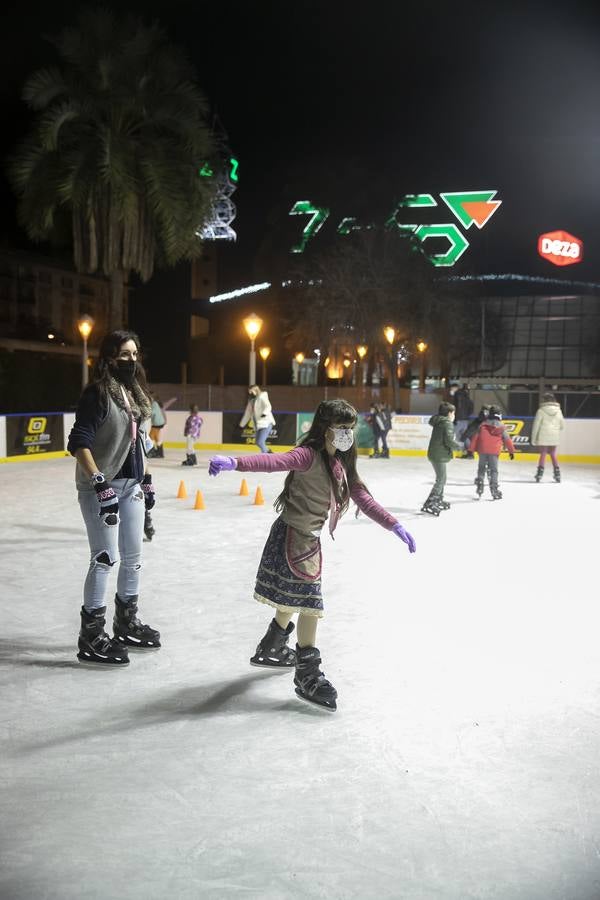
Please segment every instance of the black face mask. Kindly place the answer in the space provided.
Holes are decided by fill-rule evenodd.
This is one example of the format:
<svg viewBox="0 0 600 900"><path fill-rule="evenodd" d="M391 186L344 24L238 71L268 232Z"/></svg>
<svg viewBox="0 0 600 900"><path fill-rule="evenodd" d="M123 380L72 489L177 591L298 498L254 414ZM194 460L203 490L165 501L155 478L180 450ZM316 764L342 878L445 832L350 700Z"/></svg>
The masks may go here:
<svg viewBox="0 0 600 900"><path fill-rule="evenodd" d="M115 378L126 386L131 387L133 383L136 369L136 362L132 359L116 359L116 365Z"/></svg>

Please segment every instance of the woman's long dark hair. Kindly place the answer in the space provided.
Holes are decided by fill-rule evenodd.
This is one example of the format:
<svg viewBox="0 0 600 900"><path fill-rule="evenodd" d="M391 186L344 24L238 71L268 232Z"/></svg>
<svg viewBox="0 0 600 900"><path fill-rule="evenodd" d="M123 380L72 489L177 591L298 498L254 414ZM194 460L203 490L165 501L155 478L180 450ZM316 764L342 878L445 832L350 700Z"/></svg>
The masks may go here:
<svg viewBox="0 0 600 900"><path fill-rule="evenodd" d="M355 408L343 399L322 401L317 408L310 429L297 442L298 446L310 447L321 454L330 480L334 496L340 507L340 516L347 511L349 504L349 493L356 484L366 487L358 475L356 467L357 453L356 440L348 451L336 450L335 456L340 459L347 475L347 483L338 484L329 465L329 455L325 446L325 436L327 429L333 426L355 427L358 419L358 414ZM282 492L275 501L274 506L279 513L283 510L294 473L293 471L287 474Z"/></svg>
<svg viewBox="0 0 600 900"><path fill-rule="evenodd" d="M104 336L100 345L98 358L94 370L93 383L97 388L103 401L107 403L109 395L122 406L122 402L119 394L115 395L114 387L117 365L116 361L123 344L130 340L134 342L140 354L141 350L139 336L131 330L116 330ZM151 396L143 366L139 357L137 358L132 393L144 417L149 416L151 405Z"/></svg>

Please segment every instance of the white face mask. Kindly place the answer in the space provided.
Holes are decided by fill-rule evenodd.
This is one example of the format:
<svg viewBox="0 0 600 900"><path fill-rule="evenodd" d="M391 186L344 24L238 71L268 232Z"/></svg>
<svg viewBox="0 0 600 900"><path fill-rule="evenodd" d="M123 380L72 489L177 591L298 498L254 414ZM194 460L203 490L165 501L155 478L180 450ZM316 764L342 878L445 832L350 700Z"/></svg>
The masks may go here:
<svg viewBox="0 0 600 900"><path fill-rule="evenodd" d="M352 446L354 442L354 434L352 428L329 428L331 436L330 441L334 448L343 452L349 450Z"/></svg>

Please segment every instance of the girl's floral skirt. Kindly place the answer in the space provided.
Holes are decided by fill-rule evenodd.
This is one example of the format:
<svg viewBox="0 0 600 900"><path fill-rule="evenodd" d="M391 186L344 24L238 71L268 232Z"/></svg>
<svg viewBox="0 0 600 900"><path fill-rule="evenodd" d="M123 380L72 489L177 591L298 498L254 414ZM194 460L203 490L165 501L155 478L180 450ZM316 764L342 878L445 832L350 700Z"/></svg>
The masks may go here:
<svg viewBox="0 0 600 900"><path fill-rule="evenodd" d="M273 524L262 555L257 575L254 596L256 600L287 612L298 612L321 617L323 613L323 601L321 591L321 572L322 562L320 538L301 533L278 518Z"/></svg>

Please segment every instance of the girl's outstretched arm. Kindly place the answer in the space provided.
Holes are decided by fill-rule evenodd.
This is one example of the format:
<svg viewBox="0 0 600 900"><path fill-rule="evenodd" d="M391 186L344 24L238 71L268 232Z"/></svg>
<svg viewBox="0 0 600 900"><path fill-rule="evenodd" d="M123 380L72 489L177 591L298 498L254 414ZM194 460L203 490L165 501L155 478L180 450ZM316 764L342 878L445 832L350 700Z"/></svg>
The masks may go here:
<svg viewBox="0 0 600 900"><path fill-rule="evenodd" d="M217 455L211 458L209 465L209 475L217 475L222 471L235 469L245 472L270 472L295 470L296 471L308 471L314 459L315 451L310 448L301 446L285 453L255 454L237 457Z"/></svg>
<svg viewBox="0 0 600 900"><path fill-rule="evenodd" d="M393 532L397 536L406 543L411 553L415 552L416 546L414 539L394 517L381 506L361 484L354 484L350 493L351 498L357 505L362 512L382 527Z"/></svg>

